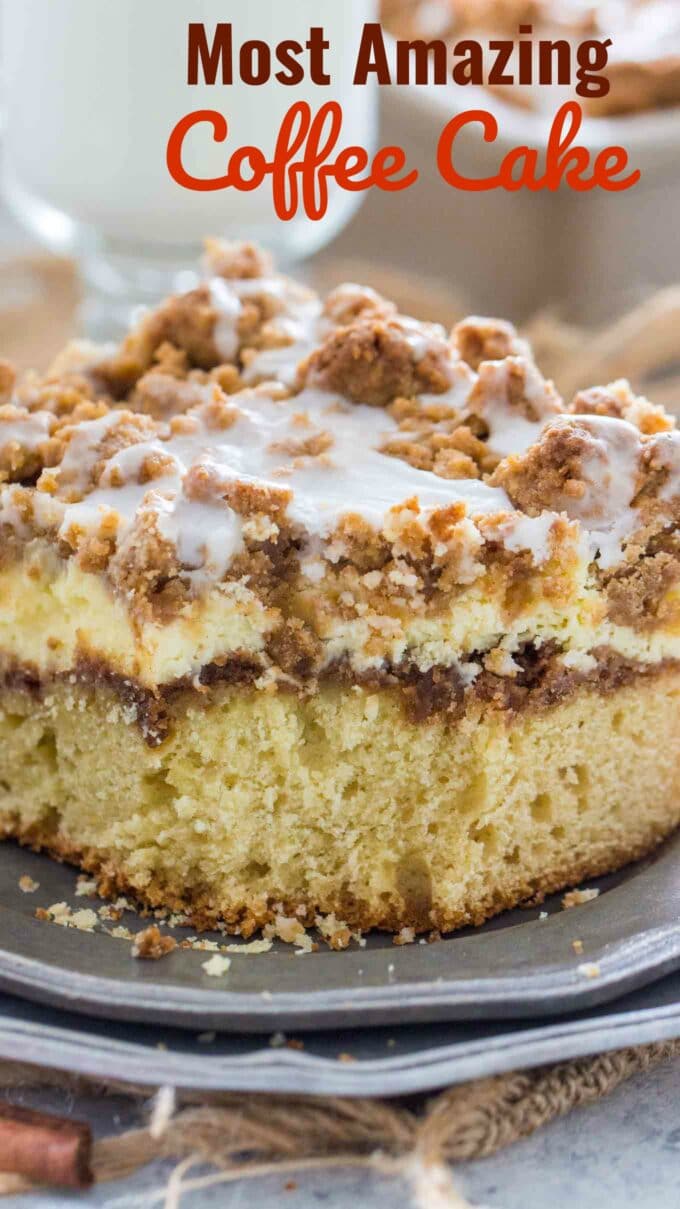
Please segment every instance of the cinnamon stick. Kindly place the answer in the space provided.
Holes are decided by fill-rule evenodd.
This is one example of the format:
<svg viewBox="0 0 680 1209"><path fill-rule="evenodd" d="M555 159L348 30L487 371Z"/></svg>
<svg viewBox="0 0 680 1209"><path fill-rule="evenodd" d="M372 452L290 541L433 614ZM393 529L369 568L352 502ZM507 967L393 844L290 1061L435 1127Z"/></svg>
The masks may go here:
<svg viewBox="0 0 680 1209"><path fill-rule="evenodd" d="M90 1164L92 1144L91 1130L88 1124L28 1109L7 1105L0 1105L0 1171L23 1175L38 1183L55 1186L83 1188L91 1186L93 1179Z"/></svg>

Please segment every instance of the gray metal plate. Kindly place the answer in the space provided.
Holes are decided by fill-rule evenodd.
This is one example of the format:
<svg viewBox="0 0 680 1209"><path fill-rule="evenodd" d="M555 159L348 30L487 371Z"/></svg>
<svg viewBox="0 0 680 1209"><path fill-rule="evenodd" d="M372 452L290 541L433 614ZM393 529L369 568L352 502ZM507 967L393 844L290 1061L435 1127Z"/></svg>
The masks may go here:
<svg viewBox="0 0 680 1209"><path fill-rule="evenodd" d="M224 1032L213 1037L171 1027L97 1021L0 994L0 1058L18 1059L103 1079L119 1079L150 1086L166 1083L193 1089L343 1095L392 1096L426 1092L446 1085L632 1045L680 1037L680 971L620 999L615 1006L535 1022L514 1020L440 1023L386 1028L329 1030L292 1037L297 1048L269 1044L270 1039Z"/></svg>
<svg viewBox="0 0 680 1209"><path fill-rule="evenodd" d="M317 954L298 955L288 946L279 946L266 955L235 955L226 978L208 977L201 967L209 954L180 950L157 962L133 961L129 944L100 933L88 934L34 919L35 908L63 900L75 907L94 905L87 899L74 897L74 871L8 843L0 845L0 987L31 1000L109 1019L169 1024L190 1028L264 1032L436 1021L505 1019L563 1014L594 1007L680 968L680 832L652 859L611 878L600 880L601 897L577 908L561 911L559 897L545 905L550 918L538 920L538 910L509 912L481 928L465 930L435 944L395 947L386 936L371 938L366 948L335 953L322 946ZM17 880L26 873L41 884L37 894L22 894ZM579 967L589 962L599 967L599 975L590 978ZM129 928L146 926L133 916L125 917ZM574 952L573 940L582 941L582 952Z"/></svg>

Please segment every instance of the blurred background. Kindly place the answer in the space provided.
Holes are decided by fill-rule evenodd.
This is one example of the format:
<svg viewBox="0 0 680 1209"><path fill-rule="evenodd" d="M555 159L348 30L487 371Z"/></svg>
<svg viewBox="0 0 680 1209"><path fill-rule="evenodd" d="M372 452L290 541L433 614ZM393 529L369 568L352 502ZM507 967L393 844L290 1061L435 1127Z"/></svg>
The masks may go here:
<svg viewBox="0 0 680 1209"><path fill-rule="evenodd" d="M496 144L486 146L475 128L461 141L459 165L471 176L493 173L506 150L523 142L544 149L552 113L525 96L500 97L485 90L428 85L351 88L351 76L362 24L379 15L375 0L210 0L144 0L5 0L0 38L3 67L3 189L0 207L0 354L41 369L78 326L96 335L118 335L127 317L173 288L188 288L194 281L201 234L257 237L275 248L279 260L323 289L341 279L361 279L395 298L404 310L451 325L465 312L503 315L520 325L533 339L539 363L564 392L623 375L672 407L680 396L680 286L680 4L672 0L679 27L661 26L666 37L637 40L642 63L632 63L634 92L616 92L621 112L587 113L582 140L593 149L620 142L643 173L641 183L626 193L458 192L445 185L436 172L436 146L442 128L455 112L478 105L495 112L501 129ZM273 215L268 194L190 193L171 182L165 166L166 136L180 115L206 105L229 114L229 147L250 141L271 149L282 112L300 92L279 85L188 88L186 84L187 20L233 23L235 46L249 39L305 38L310 25L324 25L330 44L331 87L302 90L312 104L339 98L345 110L344 142L402 145L420 180L404 193L335 194L323 223L282 223ZM453 38L464 32L487 39L508 20L517 27L519 0L386 0L387 52L391 35ZM206 137L188 148L191 167L210 175L224 170L225 150ZM566 33L574 40L596 30L597 3L573 8L581 15ZM652 17L669 0L622 0L654 34ZM534 20L557 0L527 0ZM665 87L660 99L644 87L663 76ZM558 5L562 20L575 0Z"/></svg>

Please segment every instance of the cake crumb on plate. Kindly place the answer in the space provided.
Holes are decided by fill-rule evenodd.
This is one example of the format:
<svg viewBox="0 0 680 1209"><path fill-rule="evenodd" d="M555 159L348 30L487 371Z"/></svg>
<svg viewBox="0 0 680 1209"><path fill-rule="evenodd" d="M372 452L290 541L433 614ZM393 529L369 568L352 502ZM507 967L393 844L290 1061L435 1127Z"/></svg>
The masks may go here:
<svg viewBox="0 0 680 1209"><path fill-rule="evenodd" d="M90 909L83 909L73 912L66 902L53 903L48 909L36 908L35 917L64 927L68 927L87 932L93 932L98 921L97 913Z"/></svg>
<svg viewBox="0 0 680 1209"><path fill-rule="evenodd" d="M598 963L584 963L577 966L578 973L588 978L598 978L602 972Z"/></svg>
<svg viewBox="0 0 680 1209"><path fill-rule="evenodd" d="M156 925L152 925L135 935L132 947L132 956L139 959L158 960L169 954L177 948L177 941L172 937L163 935Z"/></svg>
<svg viewBox="0 0 680 1209"><path fill-rule="evenodd" d="M215 954L208 960L202 963L202 968L208 976L215 977L220 977L226 974L231 965L231 959Z"/></svg>

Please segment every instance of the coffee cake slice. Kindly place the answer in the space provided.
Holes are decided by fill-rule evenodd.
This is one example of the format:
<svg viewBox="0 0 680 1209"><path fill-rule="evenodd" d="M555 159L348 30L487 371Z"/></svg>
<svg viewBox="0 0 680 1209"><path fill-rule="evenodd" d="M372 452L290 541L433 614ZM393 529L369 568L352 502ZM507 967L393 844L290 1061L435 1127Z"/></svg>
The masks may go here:
<svg viewBox="0 0 680 1209"><path fill-rule="evenodd" d="M680 820L680 598L678 534L680 447L672 418L619 382L563 402L510 324L471 317L451 332L410 319L369 288L341 285L324 300L275 272L257 248L212 243L200 286L151 312L119 347L69 346L48 374L15 381L7 365L0 376L0 821L4 834L73 862L96 876L103 892L130 892L144 904L187 912L198 927L219 921L243 935L284 915L308 923L329 912L359 928L447 930L624 864L650 851Z"/></svg>

